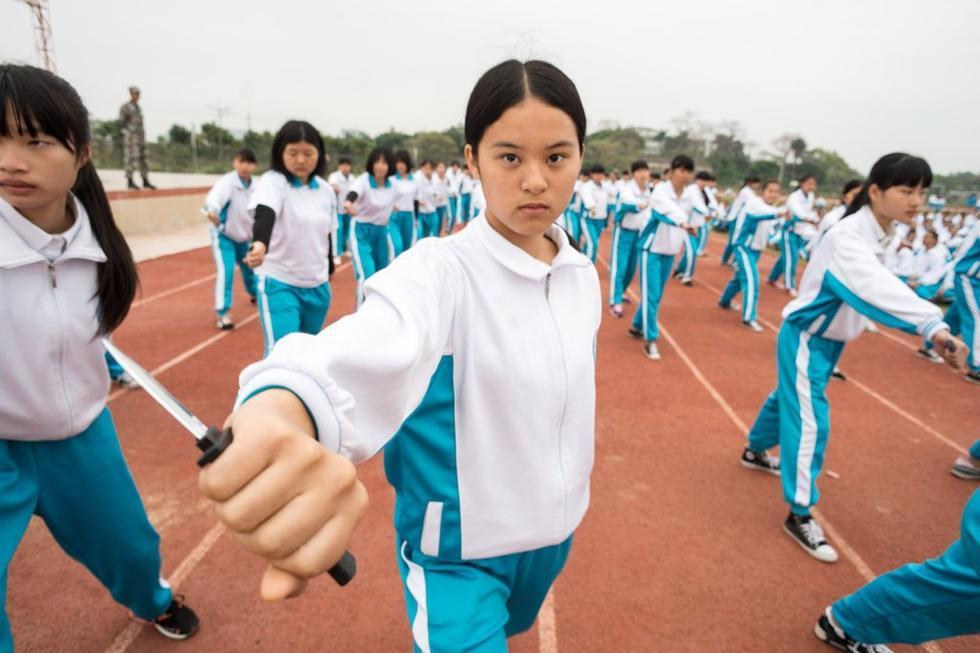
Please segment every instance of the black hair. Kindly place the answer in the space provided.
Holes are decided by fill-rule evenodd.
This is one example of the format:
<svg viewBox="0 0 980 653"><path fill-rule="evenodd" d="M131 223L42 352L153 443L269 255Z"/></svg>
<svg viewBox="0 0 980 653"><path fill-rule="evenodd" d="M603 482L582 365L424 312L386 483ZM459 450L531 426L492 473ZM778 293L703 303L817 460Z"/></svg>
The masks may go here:
<svg viewBox="0 0 980 653"><path fill-rule="evenodd" d="M432 166L433 164L431 160L427 158L422 160L419 167L424 167L428 165Z"/></svg>
<svg viewBox="0 0 980 653"><path fill-rule="evenodd" d="M326 169L326 160L324 143L318 130L311 123L304 121L290 120L284 124L276 134L272 143L270 169L280 173L292 180L293 176L286 168L283 161L283 153L288 145L301 142L306 142L315 147L318 153L318 160L315 168L311 176L323 176Z"/></svg>
<svg viewBox="0 0 980 653"><path fill-rule="evenodd" d="M757 175L751 174L753 175L748 175L745 179L743 184L741 188L745 188L747 186L761 182L761 178Z"/></svg>
<svg viewBox="0 0 980 653"><path fill-rule="evenodd" d="M450 166L454 165L456 166L460 166L460 164L459 160L455 159L453 159L450 164Z"/></svg>
<svg viewBox="0 0 980 653"><path fill-rule="evenodd" d="M253 150L249 148L243 148L236 153L234 158L239 160L243 162L257 164L257 159L255 154Z"/></svg>
<svg viewBox="0 0 980 653"><path fill-rule="evenodd" d="M642 160L635 160L631 165L630 174L634 173L639 170L649 170L649 165L646 161Z"/></svg>
<svg viewBox="0 0 980 653"><path fill-rule="evenodd" d="M595 174L605 174L605 167L600 164L594 164L590 169L590 173Z"/></svg>
<svg viewBox="0 0 980 653"><path fill-rule="evenodd" d="M395 174L394 156L389 148L382 146L376 146L370 152L367 159L365 170L369 176L374 176L374 165L378 160L383 158L388 164L388 171L386 175L386 179Z"/></svg>
<svg viewBox="0 0 980 653"><path fill-rule="evenodd" d="M931 169L925 159L904 153L898 152L888 154L880 158L873 166L861 190L845 211L845 217L851 215L870 203L869 189L873 184L883 191L896 186L921 187L926 188L931 186L933 177Z"/></svg>
<svg viewBox="0 0 980 653"><path fill-rule="evenodd" d="M651 173L651 179L658 180L662 178L661 172L655 171Z"/></svg>
<svg viewBox="0 0 980 653"><path fill-rule="evenodd" d="M586 115L576 86L561 70L549 63L538 60L520 61L513 59L502 62L486 71L477 82L468 101L464 125L465 142L471 146L475 158L481 140L486 130L501 117L506 110L523 102L529 97L534 97L566 113L575 125L580 153L584 150L586 127Z"/></svg>
<svg viewBox="0 0 980 653"><path fill-rule="evenodd" d="M761 183L760 189L761 187L762 191L770 185L774 184L781 188L782 186L778 179L770 178Z"/></svg>
<svg viewBox="0 0 980 653"><path fill-rule="evenodd" d="M815 174L805 174L798 179L798 183L801 187L807 180L812 179L817 182L817 178Z"/></svg>
<svg viewBox="0 0 980 653"><path fill-rule="evenodd" d="M623 169L620 174L620 176L629 176L630 172L628 170L624 169Z"/></svg>
<svg viewBox="0 0 980 653"><path fill-rule="evenodd" d="M338 160L338 166L346 164L351 166L352 162L350 156L341 156Z"/></svg>
<svg viewBox="0 0 980 653"><path fill-rule="evenodd" d="M863 184L863 180L857 179L851 179L846 182L841 192L841 196L843 197L856 188L860 188Z"/></svg>
<svg viewBox="0 0 980 653"><path fill-rule="evenodd" d="M705 181L710 181L712 176L708 171L702 170L695 175L695 179Z"/></svg>
<svg viewBox="0 0 980 653"><path fill-rule="evenodd" d="M9 138L26 133L33 137L43 133L56 140L81 159L85 149L91 142L89 114L79 95L69 83L51 72L27 65L0 64L0 110L11 116L12 124L0 116L0 137ZM91 231L108 260L97 265L98 335L107 335L119 326L127 315L138 288L138 275L130 249L116 223L103 187L93 163L90 159L81 167L71 191L88 213Z"/></svg>
<svg viewBox="0 0 980 653"><path fill-rule="evenodd" d="M413 165L411 157L408 151L404 149L400 149L394 152L394 159L391 165L394 171L397 167L397 163L401 162L405 164L408 172L411 172Z"/></svg>
<svg viewBox="0 0 980 653"><path fill-rule="evenodd" d="M693 159L686 155L681 154L674 157L670 164L670 170L681 169L693 172L695 167Z"/></svg>

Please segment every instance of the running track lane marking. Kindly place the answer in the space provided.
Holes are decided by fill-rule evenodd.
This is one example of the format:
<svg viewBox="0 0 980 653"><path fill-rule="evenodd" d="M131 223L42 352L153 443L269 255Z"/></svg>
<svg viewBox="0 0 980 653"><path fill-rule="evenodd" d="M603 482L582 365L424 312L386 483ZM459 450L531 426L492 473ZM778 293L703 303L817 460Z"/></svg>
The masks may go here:
<svg viewBox="0 0 980 653"><path fill-rule="evenodd" d="M724 398L707 379L679 345L662 323L658 320L658 327L668 342L691 372L742 433L747 435L749 430L746 424L742 421ZM876 576L857 551L844 540L840 533L821 513L818 509L812 508L813 515L819 520L836 544L866 582L872 581ZM933 642L928 642L922 645L930 653L942 653L943 649ZM639 306L642 302L634 291L628 288L626 292ZM608 262L602 257L597 259L609 270Z"/></svg>
<svg viewBox="0 0 980 653"><path fill-rule="evenodd" d="M546 596L538 615L539 653L557 653L557 634L554 602L555 602L553 586Z"/></svg>
<svg viewBox="0 0 980 653"><path fill-rule="evenodd" d="M214 524L204 537L191 552L181 563L167 581L173 590L177 590L182 582L188 577L193 570L203 559L209 551L225 532L224 526L219 522ZM120 631L111 645L106 649L106 653L125 653L143 631L146 623L134 620Z"/></svg>
<svg viewBox="0 0 980 653"><path fill-rule="evenodd" d="M215 279L216 274L212 274L179 286L139 300L134 301L130 307L133 308L150 303L204 283Z"/></svg>
<svg viewBox="0 0 980 653"><path fill-rule="evenodd" d="M926 432L961 455L968 456L967 450L948 437L923 422L855 378L849 373L847 382L853 382L854 386L897 414ZM759 315L758 321L773 332L778 334L778 328L771 322ZM718 288L702 280L696 280L697 283L720 295ZM888 336L897 342L904 344L901 340L892 336ZM886 335L883 330L881 335Z"/></svg>

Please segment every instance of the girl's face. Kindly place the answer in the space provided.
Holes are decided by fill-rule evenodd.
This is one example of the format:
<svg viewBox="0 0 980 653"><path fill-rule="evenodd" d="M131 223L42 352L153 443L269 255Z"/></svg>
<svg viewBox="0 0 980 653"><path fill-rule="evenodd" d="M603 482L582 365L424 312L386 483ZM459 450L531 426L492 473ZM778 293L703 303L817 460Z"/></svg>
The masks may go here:
<svg viewBox="0 0 980 653"><path fill-rule="evenodd" d="M762 192L761 197L766 203L772 205L779 199L780 189L779 184L773 183L766 185Z"/></svg>
<svg viewBox="0 0 980 653"><path fill-rule="evenodd" d="M64 203L67 195L75 183L79 170L89 160L91 151L90 146L86 146L79 157L56 139L39 132L34 138L28 133L18 134L13 116L7 114L6 119L11 137L0 137L0 196L25 216L35 209L47 207L55 203Z"/></svg>
<svg viewBox="0 0 980 653"><path fill-rule="evenodd" d="M871 207L876 216L887 221L897 221L903 224L911 224L915 219L916 215L925 202L925 190L921 184L915 187L905 186L893 186L883 191L876 184L872 184L868 190Z"/></svg>
<svg viewBox="0 0 980 653"><path fill-rule="evenodd" d="M431 164L425 164L420 168L423 174L426 179L431 179L433 168Z"/></svg>
<svg viewBox="0 0 980 653"><path fill-rule="evenodd" d="M283 162L285 167L290 174L305 182L308 180L315 170L319 161L319 153L315 145L303 141L287 144L283 152Z"/></svg>
<svg viewBox="0 0 980 653"><path fill-rule="evenodd" d="M640 168L633 172L633 178L638 187L644 188L650 180L650 175L649 170L644 168Z"/></svg>
<svg viewBox="0 0 980 653"><path fill-rule="evenodd" d="M396 170L400 175L405 176L408 172L408 168L407 164L403 161L396 161Z"/></svg>
<svg viewBox="0 0 980 653"><path fill-rule="evenodd" d="M861 186L858 186L844 194L842 198L845 205L850 205L861 190Z"/></svg>
<svg viewBox="0 0 980 653"><path fill-rule="evenodd" d="M375 162L372 167L373 176L377 179L383 179L388 176L389 164L384 157L380 157Z"/></svg>
<svg viewBox="0 0 980 653"><path fill-rule="evenodd" d="M445 164L441 163L439 163L436 168L436 171L440 178L445 177L446 172L446 168Z"/></svg>
<svg viewBox="0 0 980 653"><path fill-rule="evenodd" d="M543 235L569 203L581 165L582 155L575 125L568 114L531 96L523 102L506 110L499 119L487 128L479 144L477 158L468 143L465 150L467 162L475 177L480 179L486 200L488 220L497 228L496 222L501 223L509 231L524 237Z"/></svg>

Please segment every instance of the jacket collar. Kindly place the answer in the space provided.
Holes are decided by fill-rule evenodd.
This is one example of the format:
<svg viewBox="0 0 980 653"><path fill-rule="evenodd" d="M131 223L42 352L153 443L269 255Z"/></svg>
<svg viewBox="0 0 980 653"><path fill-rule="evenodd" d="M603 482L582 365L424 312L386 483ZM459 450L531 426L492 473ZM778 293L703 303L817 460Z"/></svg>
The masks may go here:
<svg viewBox="0 0 980 653"><path fill-rule="evenodd" d="M891 238L891 234L885 231L880 225L871 210L867 205L860 209L851 217L846 219L853 219L858 221L861 233L864 238L877 254L883 255L887 241Z"/></svg>
<svg viewBox="0 0 980 653"><path fill-rule="evenodd" d="M53 235L48 234L29 221L8 203L0 198L0 268L12 268L36 262L48 262L40 251L52 241ZM84 207L72 194L71 199L75 206L76 220L74 225L62 235L67 239L66 251L56 260L81 259L102 263L106 261L106 255L98 243L91 229L88 215Z"/></svg>
<svg viewBox="0 0 980 653"><path fill-rule="evenodd" d="M572 246L565 231L557 225L551 225L545 235L558 246L558 252L550 265L536 259L506 239L489 225L484 212L470 223L469 229L473 229L479 239L487 248L495 259L506 268L523 277L536 281L540 281L557 268L565 266L580 267L587 267L591 265L591 261Z"/></svg>

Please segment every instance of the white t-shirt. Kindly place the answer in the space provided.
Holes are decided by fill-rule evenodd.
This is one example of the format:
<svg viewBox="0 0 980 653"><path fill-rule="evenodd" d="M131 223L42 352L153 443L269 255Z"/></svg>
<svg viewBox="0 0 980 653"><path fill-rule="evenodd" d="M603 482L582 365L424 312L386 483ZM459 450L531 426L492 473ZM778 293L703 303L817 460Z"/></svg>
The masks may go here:
<svg viewBox="0 0 980 653"><path fill-rule="evenodd" d="M250 200L258 182L252 178L247 186L236 172L232 171L221 177L208 193L204 205L205 210L221 217L221 223L217 230L236 242L242 243L250 241L252 236L253 221L249 211Z"/></svg>
<svg viewBox="0 0 980 653"><path fill-rule="evenodd" d="M437 205L436 200L437 189L436 184L437 176L433 173L432 177L427 179L422 172L416 172L415 179L417 186L417 197L419 204L419 212L427 214L434 213Z"/></svg>
<svg viewBox="0 0 980 653"><path fill-rule="evenodd" d="M414 202L419 199L419 185L413 177L409 176L403 177L397 173L389 179L395 189L396 200L395 201L394 210L401 212L414 212Z"/></svg>
<svg viewBox="0 0 980 653"><path fill-rule="evenodd" d="M356 177L352 174L345 175L338 170L331 173L328 177L327 182L336 189L338 200L338 213L343 213L343 205Z"/></svg>
<svg viewBox="0 0 980 653"><path fill-rule="evenodd" d="M356 179L350 190L356 193L358 197L354 203L354 217L357 222L382 226L387 226L395 203L396 192L390 177L385 182L384 186L378 187L373 176L365 172Z"/></svg>
<svg viewBox="0 0 980 653"><path fill-rule="evenodd" d="M276 213L276 219L267 253L263 263L255 272L294 286L303 287L316 287L328 281L329 235L335 231L337 224L337 198L332 188L321 177L314 177L305 185L273 170L262 175L249 204L249 212L253 218L258 205L268 206Z"/></svg>

